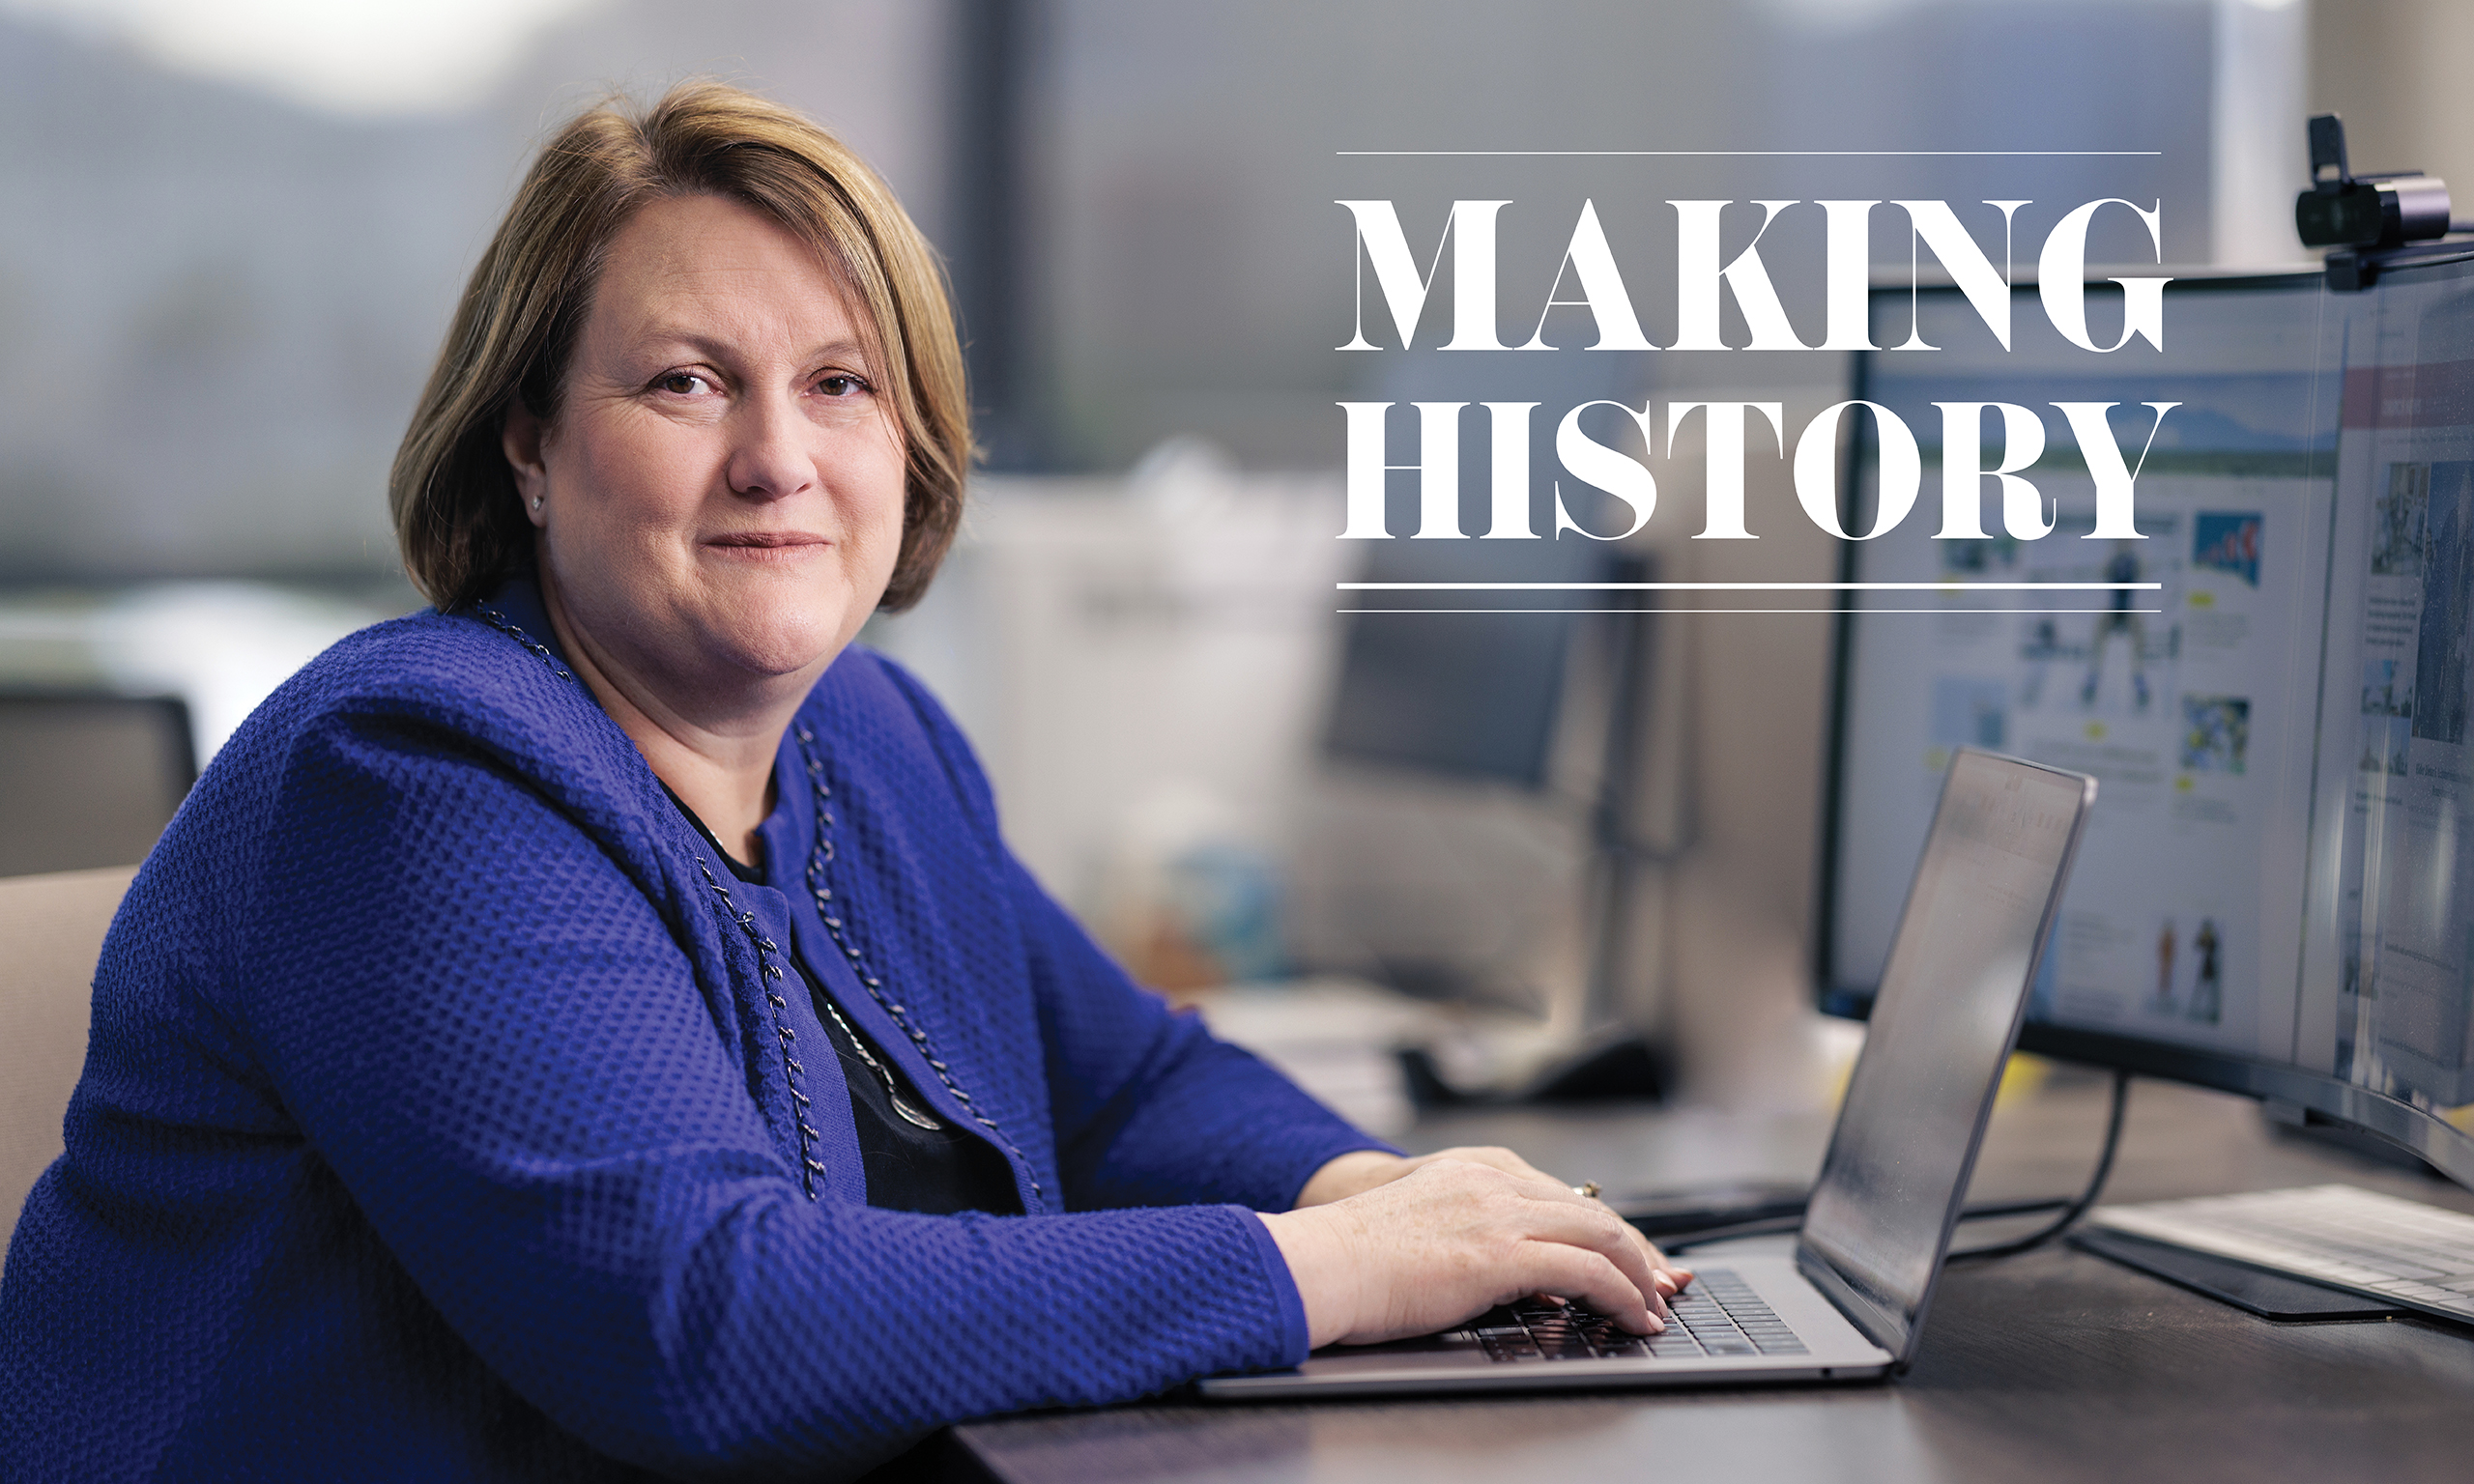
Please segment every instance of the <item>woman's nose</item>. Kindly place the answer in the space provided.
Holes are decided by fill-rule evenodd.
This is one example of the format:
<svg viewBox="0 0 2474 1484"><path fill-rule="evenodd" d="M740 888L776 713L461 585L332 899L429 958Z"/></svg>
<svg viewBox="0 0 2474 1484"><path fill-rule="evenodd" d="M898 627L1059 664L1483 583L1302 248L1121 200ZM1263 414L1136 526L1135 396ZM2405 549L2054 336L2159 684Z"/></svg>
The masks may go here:
<svg viewBox="0 0 2474 1484"><path fill-rule="evenodd" d="M732 412L733 442L725 475L733 493L757 499L777 500L810 488L818 476L805 435L813 431L809 421L787 394L750 396Z"/></svg>

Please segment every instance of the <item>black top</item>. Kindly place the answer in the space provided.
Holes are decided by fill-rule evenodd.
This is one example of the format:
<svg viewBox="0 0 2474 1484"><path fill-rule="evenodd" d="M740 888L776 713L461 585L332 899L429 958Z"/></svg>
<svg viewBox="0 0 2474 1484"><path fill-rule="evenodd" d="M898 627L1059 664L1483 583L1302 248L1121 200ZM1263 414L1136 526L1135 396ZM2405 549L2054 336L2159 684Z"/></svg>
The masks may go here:
<svg viewBox="0 0 2474 1484"><path fill-rule="evenodd" d="M789 959L807 986L820 1020L841 1060L862 1157L869 1204L877 1208L933 1213L973 1211L1018 1215L1022 1210L1010 1166L993 1147L936 1114L897 1065L847 1019L808 968L796 940ZM768 886L763 870L735 860L702 820L665 785L675 805L741 882Z"/></svg>

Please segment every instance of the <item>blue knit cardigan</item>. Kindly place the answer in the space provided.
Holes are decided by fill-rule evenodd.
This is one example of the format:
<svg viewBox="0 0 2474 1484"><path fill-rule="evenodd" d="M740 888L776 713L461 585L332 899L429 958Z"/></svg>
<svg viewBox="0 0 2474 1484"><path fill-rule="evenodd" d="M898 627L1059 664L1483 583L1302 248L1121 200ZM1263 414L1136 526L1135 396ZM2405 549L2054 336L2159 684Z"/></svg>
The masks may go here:
<svg viewBox="0 0 2474 1484"><path fill-rule="evenodd" d="M1131 1399L1207 1372L1295 1363L1308 1348L1298 1294L1256 1212L1285 1210L1319 1164L1374 1142L1126 979L1007 853L985 781L959 733L913 678L864 649L841 655L799 711L779 757L763 888L733 881L553 647L535 591L519 582L475 614L420 614L360 631L314 661L263 706L217 756L134 881L97 969L90 1054L66 1122L67 1151L31 1192L0 1283L0 1477L551 1477L659 1472L851 1473L945 1422L1029 1407ZM944 1118L989 1140L1010 1163L1026 1214L929 1216L870 1208L839 1060L779 956L792 951Z"/></svg>

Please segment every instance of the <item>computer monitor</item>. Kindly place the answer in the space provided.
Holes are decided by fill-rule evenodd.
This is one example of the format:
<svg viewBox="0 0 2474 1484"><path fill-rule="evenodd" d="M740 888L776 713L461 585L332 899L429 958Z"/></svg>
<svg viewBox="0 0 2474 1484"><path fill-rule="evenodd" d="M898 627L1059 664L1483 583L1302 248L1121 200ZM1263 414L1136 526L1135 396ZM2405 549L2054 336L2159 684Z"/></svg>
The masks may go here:
<svg viewBox="0 0 2474 1484"><path fill-rule="evenodd" d="M1939 347L1860 352L1856 395L1894 412L1923 444L1926 499L1889 534L1843 545L1845 581L1929 585L1848 590L1840 616L1817 958L1822 1008L1859 1016L1867 1010L1939 776L1952 749L1970 743L2096 775L2103 785L2021 1037L2023 1049L2238 1092L2376 1135L2474 1185L2474 1146L2458 1110L2473 1100L2474 847L2474 757L2464 747L2474 590L2474 257L2395 271L2367 294L2331 293L2317 273L2177 277L2166 292L2165 343L2093 355L2057 337L2028 284L2013 287L2012 346L2004 351L1968 298L1949 288L1876 292L1873 343ZM2043 538L1939 539L1939 403L2009 402L2040 413L2048 434L2042 460L2024 471L2057 525ZM2133 463L2156 427L2136 480L2136 539L2095 539L2094 486L2054 403L2111 402L2115 438ZM1867 418L1854 442L1845 493L1850 531L1868 530L1879 483L1878 440ZM1986 531L2001 532L2001 495L1985 479Z"/></svg>
<svg viewBox="0 0 2474 1484"><path fill-rule="evenodd" d="M1325 754L1335 759L1536 789L1548 787L1559 728L1568 723L1567 679L1584 613L1562 594L1372 590L1351 595L1358 601L1342 616L1340 664L1324 740ZM1371 544L1362 576L1368 583L1638 581L1642 564L1637 557L1602 555L1575 542L1540 543L1512 553L1401 541Z"/></svg>
<svg viewBox="0 0 2474 1484"><path fill-rule="evenodd" d="M1613 1032L1623 1013L1628 946L1651 929L1630 911L1636 870L1667 848L1639 839L1635 815L1660 815L1654 801L1637 807L1651 667L1649 615L1625 592L1440 588L1434 585L1641 583L1651 574L1646 556L1579 541L1521 543L1518 550L1403 541L1372 543L1343 601L1315 801L1302 829L1293 943L1301 962L1364 975L1424 997L1500 1002L1536 1011L1566 1041ZM1648 1079L1627 1072L1618 1081L1631 1089Z"/></svg>

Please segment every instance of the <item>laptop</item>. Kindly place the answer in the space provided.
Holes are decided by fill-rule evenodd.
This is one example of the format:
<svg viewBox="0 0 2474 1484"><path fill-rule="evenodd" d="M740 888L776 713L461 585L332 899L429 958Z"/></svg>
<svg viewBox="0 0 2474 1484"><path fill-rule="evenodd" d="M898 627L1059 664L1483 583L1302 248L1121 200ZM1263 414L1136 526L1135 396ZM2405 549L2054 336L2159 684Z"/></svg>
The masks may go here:
<svg viewBox="0 0 2474 1484"><path fill-rule="evenodd" d="M1205 1397L1237 1399L1881 1379L1912 1363L1999 1085L2095 792L2094 779L1974 749L1960 749L1951 761L1881 981L1869 1029L1792 1254L1730 1255L1700 1265L1664 1335L1632 1336L1588 1312L1537 1301L1497 1309L1447 1332L1374 1345L1325 1347L1293 1370L1205 1378L1197 1386Z"/></svg>

